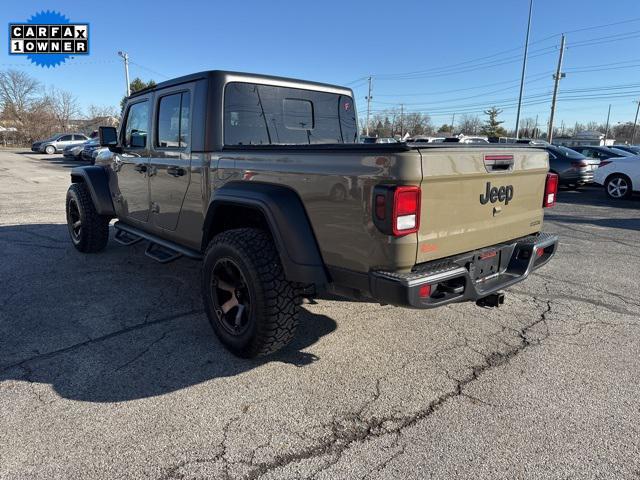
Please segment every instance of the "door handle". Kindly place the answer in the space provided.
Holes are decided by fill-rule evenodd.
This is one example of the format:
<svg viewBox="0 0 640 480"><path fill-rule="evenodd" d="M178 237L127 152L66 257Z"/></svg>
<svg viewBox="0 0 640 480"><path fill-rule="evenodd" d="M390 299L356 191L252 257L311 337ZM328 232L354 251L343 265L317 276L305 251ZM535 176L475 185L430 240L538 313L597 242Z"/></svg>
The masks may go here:
<svg viewBox="0 0 640 480"><path fill-rule="evenodd" d="M182 168L177 166L171 166L167 167L167 174L172 176L175 177L179 177L185 175L186 171Z"/></svg>
<svg viewBox="0 0 640 480"><path fill-rule="evenodd" d="M147 172L147 166L143 164L138 164L133 168L137 171L141 173L143 173Z"/></svg>

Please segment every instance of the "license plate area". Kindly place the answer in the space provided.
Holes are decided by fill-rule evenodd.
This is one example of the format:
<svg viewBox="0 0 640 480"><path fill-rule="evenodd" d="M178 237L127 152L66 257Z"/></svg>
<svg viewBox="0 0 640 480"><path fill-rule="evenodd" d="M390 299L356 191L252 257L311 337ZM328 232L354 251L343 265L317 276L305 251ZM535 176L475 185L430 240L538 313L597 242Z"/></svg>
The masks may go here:
<svg viewBox="0 0 640 480"><path fill-rule="evenodd" d="M501 255L501 250L486 250L477 253L474 257L473 262L473 268L472 277L476 283L486 281L499 275Z"/></svg>

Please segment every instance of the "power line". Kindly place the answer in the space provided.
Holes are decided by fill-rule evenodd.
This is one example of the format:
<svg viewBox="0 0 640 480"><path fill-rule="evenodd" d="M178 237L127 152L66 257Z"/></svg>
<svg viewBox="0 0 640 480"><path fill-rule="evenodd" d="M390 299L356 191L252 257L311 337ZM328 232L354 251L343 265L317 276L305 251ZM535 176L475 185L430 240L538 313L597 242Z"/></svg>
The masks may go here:
<svg viewBox="0 0 640 480"><path fill-rule="evenodd" d="M129 60L129 63L149 72L155 75L157 75L168 79L170 77L166 75L149 68L142 65L140 63Z"/></svg>

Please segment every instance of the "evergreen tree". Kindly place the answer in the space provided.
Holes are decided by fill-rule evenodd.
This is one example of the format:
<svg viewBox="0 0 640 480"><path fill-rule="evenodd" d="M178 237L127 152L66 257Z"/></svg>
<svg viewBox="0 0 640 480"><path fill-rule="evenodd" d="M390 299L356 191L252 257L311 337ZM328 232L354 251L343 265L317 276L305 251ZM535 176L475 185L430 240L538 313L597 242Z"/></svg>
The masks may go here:
<svg viewBox="0 0 640 480"><path fill-rule="evenodd" d="M504 128L500 126L505 121L499 121L498 117L502 112L502 110L498 108L494 106L483 112L489 117L484 123L482 127L482 133L488 137L492 137L505 136L506 132Z"/></svg>

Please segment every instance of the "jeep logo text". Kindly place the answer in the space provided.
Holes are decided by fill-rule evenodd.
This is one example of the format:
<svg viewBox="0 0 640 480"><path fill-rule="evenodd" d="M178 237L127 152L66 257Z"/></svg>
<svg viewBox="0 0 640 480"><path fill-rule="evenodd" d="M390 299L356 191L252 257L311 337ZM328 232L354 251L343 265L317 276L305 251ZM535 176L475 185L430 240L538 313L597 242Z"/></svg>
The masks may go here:
<svg viewBox="0 0 640 480"><path fill-rule="evenodd" d="M489 202L494 203L497 201L504 202L506 206L512 200L513 196L514 190L512 185L503 186L499 187L492 187L490 182L486 182L486 192L480 195L480 203L483 205Z"/></svg>

